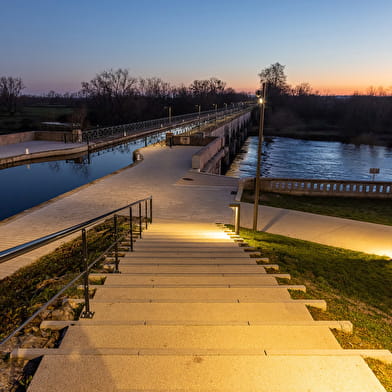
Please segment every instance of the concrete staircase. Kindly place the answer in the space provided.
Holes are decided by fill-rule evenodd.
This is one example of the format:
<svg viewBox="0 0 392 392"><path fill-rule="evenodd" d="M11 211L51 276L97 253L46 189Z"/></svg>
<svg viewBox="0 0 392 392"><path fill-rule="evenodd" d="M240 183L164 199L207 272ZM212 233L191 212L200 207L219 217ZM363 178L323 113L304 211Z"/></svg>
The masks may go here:
<svg viewBox="0 0 392 392"><path fill-rule="evenodd" d="M265 265L256 265L258 259L249 257L252 252L237 239L233 240L218 225L208 224L154 223L135 245L135 251L126 253L120 264L121 274L107 274L104 285L98 285L90 307L95 313L93 319L84 319L74 322L44 322L42 328L69 327L59 349L20 349L12 353L14 357L31 358L44 355L29 388L29 392L48 391L206 391L307 392L311 391L370 392L385 391L365 362L362 356L388 357L389 353L382 350L343 350L329 329L334 328L350 332L352 325L347 321L314 321L307 309L306 304L325 309L325 301L292 300L287 288L305 290L303 286L278 285L276 277L288 278L287 274L266 274ZM270 265L276 272L278 266Z"/></svg>

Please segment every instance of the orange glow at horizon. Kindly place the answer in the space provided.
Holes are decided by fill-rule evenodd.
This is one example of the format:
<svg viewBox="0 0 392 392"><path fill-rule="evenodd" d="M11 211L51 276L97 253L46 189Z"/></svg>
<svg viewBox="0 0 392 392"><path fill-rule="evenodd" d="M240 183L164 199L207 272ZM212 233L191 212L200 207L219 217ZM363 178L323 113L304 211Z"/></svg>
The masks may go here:
<svg viewBox="0 0 392 392"><path fill-rule="evenodd" d="M388 95L392 95L392 81L390 84L378 85L373 84L363 85L339 85L313 84L309 83L313 91L318 93L322 95L353 95L354 93L363 94L367 94L371 88L377 94L381 91ZM238 87L233 84L233 88L238 92L244 92L254 94L258 87L257 83L253 86L248 86L244 87L240 85ZM288 83L292 86L295 86L301 83L294 83L292 84Z"/></svg>

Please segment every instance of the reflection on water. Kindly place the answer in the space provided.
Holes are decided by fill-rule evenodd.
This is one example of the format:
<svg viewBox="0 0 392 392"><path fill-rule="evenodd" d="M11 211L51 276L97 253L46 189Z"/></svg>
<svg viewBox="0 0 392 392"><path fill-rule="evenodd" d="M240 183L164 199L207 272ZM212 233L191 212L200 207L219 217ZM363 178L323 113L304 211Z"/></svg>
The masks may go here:
<svg viewBox="0 0 392 392"><path fill-rule="evenodd" d="M354 145L337 142L312 141L279 137L265 139L263 146L262 176L269 177L296 178L315 178L357 180L370 180L369 168L380 168L380 174L376 176L376 180L383 181L392 181L392 150L381 146ZM230 176L246 177L255 176L257 160L257 137L249 137L245 143L241 152L235 160L227 173Z"/></svg>
<svg viewBox="0 0 392 392"><path fill-rule="evenodd" d="M133 162L133 151L144 146L158 142L165 138L165 132L150 136L124 144L112 147L73 159L28 164L0 170L0 220L4 219L48 200L127 166ZM170 131L176 134L191 130L190 125Z"/></svg>

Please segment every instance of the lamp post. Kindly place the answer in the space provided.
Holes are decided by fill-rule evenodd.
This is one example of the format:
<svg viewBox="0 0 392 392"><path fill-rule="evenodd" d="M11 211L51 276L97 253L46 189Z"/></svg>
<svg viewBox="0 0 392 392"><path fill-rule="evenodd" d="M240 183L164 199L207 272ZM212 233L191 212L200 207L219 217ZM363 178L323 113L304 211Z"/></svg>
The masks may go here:
<svg viewBox="0 0 392 392"><path fill-rule="evenodd" d="M198 110L198 126L200 130L200 123L201 117L200 119L201 115L201 105L199 104L200 105L195 105L195 106Z"/></svg>
<svg viewBox="0 0 392 392"><path fill-rule="evenodd" d="M165 109L168 109L169 122L169 126L171 123L172 111L172 107L170 106L165 106Z"/></svg>
<svg viewBox="0 0 392 392"><path fill-rule="evenodd" d="M171 106L168 107L169 113L169 124L171 124Z"/></svg>
<svg viewBox="0 0 392 392"><path fill-rule="evenodd" d="M263 139L264 121L264 116L266 97L267 84L263 82L263 98L260 90L260 94L256 94L258 98L258 102L260 107L260 115L259 130L258 141L257 158L257 162L255 184L254 202L253 221L253 230L255 231L257 230L258 212L259 199L260 187L260 178L261 172L260 168L261 164L262 148Z"/></svg>

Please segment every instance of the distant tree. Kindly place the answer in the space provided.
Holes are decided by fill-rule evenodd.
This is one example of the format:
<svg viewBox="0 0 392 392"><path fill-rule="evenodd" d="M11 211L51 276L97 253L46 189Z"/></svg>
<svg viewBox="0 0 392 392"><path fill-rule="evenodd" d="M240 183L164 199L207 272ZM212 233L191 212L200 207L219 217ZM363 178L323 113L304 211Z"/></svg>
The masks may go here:
<svg viewBox="0 0 392 392"><path fill-rule="evenodd" d="M0 100L1 104L5 109L7 111L12 115L15 113L18 99L22 91L25 87L21 78L19 77L6 77L4 76L0 78Z"/></svg>
<svg viewBox="0 0 392 392"><path fill-rule="evenodd" d="M269 90L274 90L282 94L286 92L288 87L286 80L288 79L284 72L285 66L277 62L272 64L268 67L264 68L258 75L261 83L267 82Z"/></svg>
<svg viewBox="0 0 392 392"><path fill-rule="evenodd" d="M110 69L97 74L90 82L82 82L82 90L86 95L99 96L107 96L114 99L134 92L137 82L137 78L131 76L128 70L120 68L116 70Z"/></svg>
<svg viewBox="0 0 392 392"><path fill-rule="evenodd" d="M313 90L310 84L308 83L300 83L300 84L291 89L293 95L298 96L307 96L312 94L313 92Z"/></svg>
<svg viewBox="0 0 392 392"><path fill-rule="evenodd" d="M128 70L120 68L116 70L110 69L97 74L90 82L82 82L82 92L86 98L90 101L91 105L93 121L102 124L117 124L128 120L127 114L130 106L130 97L133 97L137 92L137 78L131 76Z"/></svg>

